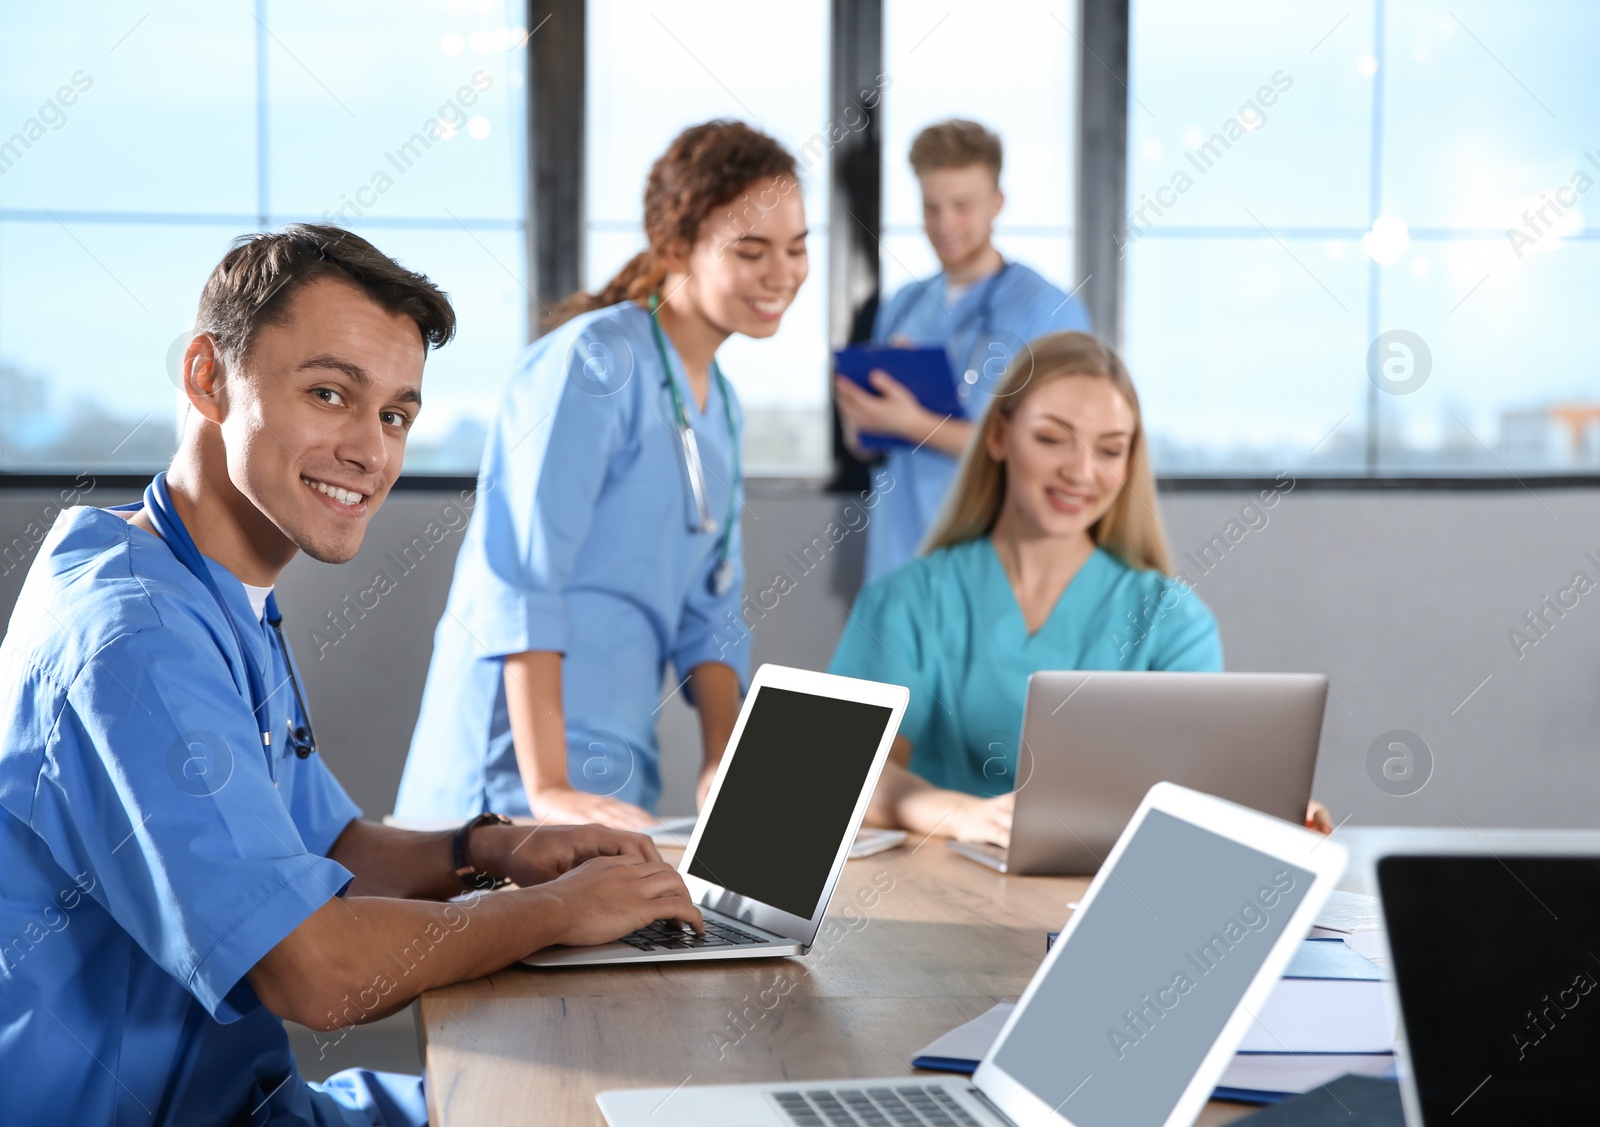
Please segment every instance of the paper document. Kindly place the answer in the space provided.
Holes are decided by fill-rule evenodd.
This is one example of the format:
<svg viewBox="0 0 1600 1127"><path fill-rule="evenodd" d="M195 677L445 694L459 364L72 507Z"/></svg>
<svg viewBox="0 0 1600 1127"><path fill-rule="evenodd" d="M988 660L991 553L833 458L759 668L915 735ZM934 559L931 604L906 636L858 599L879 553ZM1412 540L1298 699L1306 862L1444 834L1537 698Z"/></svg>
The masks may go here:
<svg viewBox="0 0 1600 1127"><path fill-rule="evenodd" d="M1000 1032L1015 1006L1013 1001L1003 1001L973 1020L956 1027L918 1051L912 1061L912 1067L971 1074Z"/></svg>
<svg viewBox="0 0 1600 1127"><path fill-rule="evenodd" d="M1285 973L1254 1018L1237 1050L1242 1053L1333 1053L1356 1054L1393 1052L1396 1022L1380 968L1338 940L1303 940Z"/></svg>
<svg viewBox="0 0 1600 1127"><path fill-rule="evenodd" d="M1214 1095L1218 1098L1228 1098L1254 1102L1273 1102L1309 1091L1343 1075L1352 1074L1377 1078L1391 1077L1394 1071L1393 1055L1287 1054L1236 1054L1218 1082Z"/></svg>

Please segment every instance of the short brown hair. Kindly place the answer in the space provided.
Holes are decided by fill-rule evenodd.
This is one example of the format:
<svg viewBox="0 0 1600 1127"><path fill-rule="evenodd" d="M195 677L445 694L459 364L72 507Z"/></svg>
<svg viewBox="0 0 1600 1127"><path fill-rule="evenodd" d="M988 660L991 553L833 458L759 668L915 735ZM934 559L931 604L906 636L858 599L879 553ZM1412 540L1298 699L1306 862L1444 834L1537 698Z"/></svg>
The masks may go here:
<svg viewBox="0 0 1600 1127"><path fill-rule="evenodd" d="M998 184L1003 162L1002 142L996 134L977 122L960 119L950 119L924 128L914 139L909 154L909 162L917 176L934 169L962 168L981 163L991 169Z"/></svg>
<svg viewBox="0 0 1600 1127"><path fill-rule="evenodd" d="M359 236L340 227L295 223L278 231L239 236L207 280L201 296L194 330L215 336L220 351L234 363L246 358L261 327L282 321L288 301L297 289L320 277L338 277L352 284L387 312L410 316L421 334L425 349L441 347L453 337L457 320L448 296L423 275L406 269Z"/></svg>

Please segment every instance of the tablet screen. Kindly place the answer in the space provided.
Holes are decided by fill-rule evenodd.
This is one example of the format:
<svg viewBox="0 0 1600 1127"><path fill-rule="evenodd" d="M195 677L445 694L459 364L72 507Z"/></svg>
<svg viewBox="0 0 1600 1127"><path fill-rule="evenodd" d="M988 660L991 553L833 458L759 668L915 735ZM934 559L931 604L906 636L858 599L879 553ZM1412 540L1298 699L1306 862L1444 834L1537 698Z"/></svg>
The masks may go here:
<svg viewBox="0 0 1600 1127"><path fill-rule="evenodd" d="M1313 883L1314 874L1159 810L1151 810L1135 833L1008 1035L995 1049L992 1063L1078 1127L1141 1127L1164 1124Z"/></svg>

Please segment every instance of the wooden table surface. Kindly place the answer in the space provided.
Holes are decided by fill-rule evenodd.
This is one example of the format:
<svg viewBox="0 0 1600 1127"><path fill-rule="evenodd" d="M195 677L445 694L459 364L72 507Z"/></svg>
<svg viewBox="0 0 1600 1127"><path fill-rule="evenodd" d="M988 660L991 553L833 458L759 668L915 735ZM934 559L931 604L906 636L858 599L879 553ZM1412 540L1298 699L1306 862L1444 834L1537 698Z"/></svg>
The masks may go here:
<svg viewBox="0 0 1600 1127"><path fill-rule="evenodd" d="M514 967L491 976L426 993L415 1006L433 1127L491 1124L603 1124L594 1095L608 1088L910 1075L914 1051L997 1002L1018 997L1046 952L1046 931L1060 929L1087 879L1003 876L952 855L937 841L848 862L816 945L800 958L695 962L587 969ZM1231 1122L1254 1108L1212 1100L1197 1122L1207 1126Z"/></svg>

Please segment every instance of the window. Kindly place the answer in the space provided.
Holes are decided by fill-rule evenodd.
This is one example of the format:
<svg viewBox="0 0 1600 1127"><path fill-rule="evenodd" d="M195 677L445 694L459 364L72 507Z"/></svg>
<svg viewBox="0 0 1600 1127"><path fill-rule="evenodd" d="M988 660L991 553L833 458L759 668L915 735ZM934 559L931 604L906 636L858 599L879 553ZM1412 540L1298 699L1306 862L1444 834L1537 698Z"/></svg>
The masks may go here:
<svg viewBox="0 0 1600 1127"><path fill-rule="evenodd" d="M1593 360L1600 342L1600 236L1585 217L1600 214L1600 149L1590 154L1600 77L1591 63L1600 9L1581 3L1399 0L1297 5L1238 0L1198 7L1175 0L1135 0L1131 14L1125 336L1129 365L1141 388L1157 469L1169 473L1358 472L1391 474L1569 472L1600 467L1600 404Z"/></svg>
<svg viewBox="0 0 1600 1127"><path fill-rule="evenodd" d="M372 4L269 0L235 6L184 0L141 13L120 5L7 5L0 14L0 39L25 44L0 70L0 470L149 470L164 464L175 447L179 400L171 368L190 326L202 284L233 236L298 220L345 224L451 293L461 322L458 339L427 361L426 405L409 442L407 470L475 471L484 429L516 350L527 340L525 265L525 5L494 0Z"/></svg>
<svg viewBox="0 0 1600 1127"><path fill-rule="evenodd" d="M995 245L1007 258L1022 261L1068 293L1077 287L1073 235L1077 89L1077 6L1074 0L995 0L979 6L943 8L897 0L885 0L884 67L889 80L884 98L884 228L881 246L882 291L885 298L913 280L937 273L941 269L923 232L920 193L907 159L913 137L924 127L955 116L975 120L999 134L1005 147L1002 187L1008 198L995 227Z"/></svg>
<svg viewBox="0 0 1600 1127"><path fill-rule="evenodd" d="M734 336L719 350L719 362L741 399L747 419L743 444L748 474L818 475L826 471L829 458L829 354L826 324L828 171L826 142L829 6L824 0L801 0L780 6L754 5L733 0L589 0L588 17L585 260L585 287L597 290L643 245L642 198L649 166L684 127L716 117L739 118L775 137L799 158L809 231L810 274L773 339L760 341Z"/></svg>

